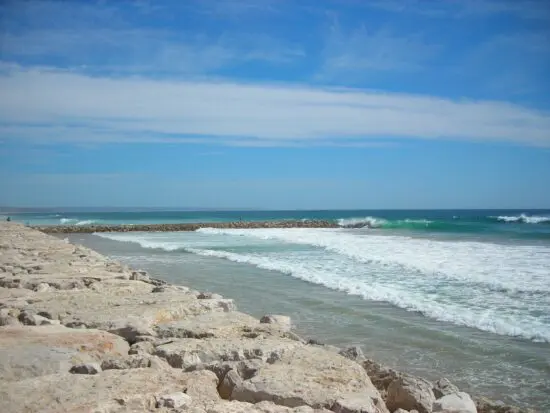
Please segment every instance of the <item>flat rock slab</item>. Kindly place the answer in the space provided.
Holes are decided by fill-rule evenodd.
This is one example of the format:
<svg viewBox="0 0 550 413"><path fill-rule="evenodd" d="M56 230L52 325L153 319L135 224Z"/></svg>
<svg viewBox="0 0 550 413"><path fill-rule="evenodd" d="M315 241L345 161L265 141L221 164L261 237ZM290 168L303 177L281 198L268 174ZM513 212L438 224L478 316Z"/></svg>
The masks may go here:
<svg viewBox="0 0 550 413"><path fill-rule="evenodd" d="M2 412L7 413L32 412L90 412L94 411L109 412L159 412L168 410L156 410L157 402L163 395L186 391L198 409L204 409L221 402L216 390L217 378L213 373L206 371L187 373L175 370L132 369L130 370L110 370L94 375L57 374L8 383L3 383L0 389L0 398L2 402Z"/></svg>
<svg viewBox="0 0 550 413"><path fill-rule="evenodd" d="M290 408L283 406L277 405L271 402L262 402L254 404L236 401L223 401L209 408L207 413L333 413L332 411L325 409L315 409L308 406L302 406L294 408Z"/></svg>
<svg viewBox="0 0 550 413"><path fill-rule="evenodd" d="M119 328L125 324L129 316L140 320L147 325L151 326L164 322L213 311L230 311L234 309L233 301L226 299L213 299L197 300L194 295L188 293L175 291L159 294L151 294L151 285L138 281L121 282L114 284L95 292L91 289L60 291L37 293L30 300L26 297L11 302L3 301L6 306L33 311L37 313L45 312L60 320L62 324L74 327L96 328L109 331Z"/></svg>
<svg viewBox="0 0 550 413"><path fill-rule="evenodd" d="M365 399L364 410L349 410L350 412L387 413L388 411L380 394L360 365L337 354L317 347L298 345L282 353L278 359L271 363L262 364L252 377L235 382L229 399L256 403L262 401L271 401L277 404L289 407L295 407L306 405L317 408L332 408L338 400L341 405L347 405L346 398L356 406L359 398Z"/></svg>
<svg viewBox="0 0 550 413"><path fill-rule="evenodd" d="M73 365L99 361L106 357L127 355L129 348L128 343L120 337L103 331L95 330L77 330L55 325L47 326L5 326L0 329L0 376L2 380L10 381L63 372L68 372Z"/></svg>
<svg viewBox="0 0 550 413"><path fill-rule="evenodd" d="M254 318L246 314L235 311L229 312L214 312L202 314L197 316L170 322L158 324L155 329L159 337L190 338L202 339L203 338L224 338L228 339L243 338L255 338L286 337L287 331L276 324L265 324Z"/></svg>
<svg viewBox="0 0 550 413"><path fill-rule="evenodd" d="M228 313L214 313L204 314L182 320L163 323L158 324L155 328L159 337L190 338L237 338L250 331L259 325L259 321L249 315L235 311Z"/></svg>
<svg viewBox="0 0 550 413"><path fill-rule="evenodd" d="M168 343L157 346L153 354L165 359L173 367L187 370L197 368L203 365L217 362L228 361L243 361L255 359L267 362L272 362L281 358L284 353L293 349L299 345L297 342L283 339L236 339L209 338L201 340L191 339L175 339Z"/></svg>

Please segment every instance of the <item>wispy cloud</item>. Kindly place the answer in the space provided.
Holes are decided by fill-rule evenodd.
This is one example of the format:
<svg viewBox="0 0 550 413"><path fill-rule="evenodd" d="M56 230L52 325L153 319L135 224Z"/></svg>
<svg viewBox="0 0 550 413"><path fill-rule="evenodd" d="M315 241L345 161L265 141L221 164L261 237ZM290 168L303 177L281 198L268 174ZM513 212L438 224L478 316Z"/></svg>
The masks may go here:
<svg viewBox="0 0 550 413"><path fill-rule="evenodd" d="M248 84L229 82L158 80L140 78L114 79L61 71L32 70L12 67L0 75L0 121L3 126L2 136L8 139L56 142L179 142L221 144L238 144L239 140L286 144L293 142L311 145L355 141L360 142L402 138L513 142L522 144L550 146L550 114L512 104L486 101L457 101L426 96L381 93L346 89L331 89L288 85Z"/></svg>
<svg viewBox="0 0 550 413"><path fill-rule="evenodd" d="M346 76L360 80L366 77L373 72L401 72L416 71L422 69L428 60L433 57L438 49L437 45L426 43L420 34L397 35L388 30L369 31L364 25L352 31L343 28L336 22L331 26L323 53L323 64L319 74L319 78L332 78Z"/></svg>
<svg viewBox="0 0 550 413"><path fill-rule="evenodd" d="M468 78L478 79L483 89L488 90L494 95L518 96L543 95L550 92L549 83L544 80L550 72L550 32L530 31L515 33L499 34L491 37L473 48L469 52L459 68L460 73Z"/></svg>
<svg viewBox="0 0 550 413"><path fill-rule="evenodd" d="M2 7L3 32L0 38L0 60L15 61L32 65L46 61L56 66L85 68L91 72L114 73L147 73L179 75L198 74L208 74L224 68L258 62L273 65L287 64L303 57L304 53L299 45L253 30L235 30L228 32L217 30L206 32L194 29L182 29L169 24L159 28L139 22L127 21L121 9L110 3L99 3L94 6L78 2L71 3L37 0L22 3L10 2ZM145 14L157 9L149 3L138 2L136 8Z"/></svg>
<svg viewBox="0 0 550 413"><path fill-rule="evenodd" d="M445 1L399 0L382 0L365 2L362 5L381 9L392 12L419 14L429 17L463 18L468 17L483 17L494 15L506 14L526 19L543 20L550 19L550 7L548 2L544 0L467 0ZM356 5L360 2L352 0Z"/></svg>

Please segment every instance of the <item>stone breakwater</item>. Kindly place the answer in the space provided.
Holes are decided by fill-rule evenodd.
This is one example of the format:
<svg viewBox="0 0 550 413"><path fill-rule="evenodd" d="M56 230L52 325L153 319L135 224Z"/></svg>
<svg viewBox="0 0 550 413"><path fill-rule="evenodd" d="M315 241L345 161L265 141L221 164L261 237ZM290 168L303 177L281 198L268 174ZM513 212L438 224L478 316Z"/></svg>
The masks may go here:
<svg viewBox="0 0 550 413"><path fill-rule="evenodd" d="M206 227L215 228L234 229L239 228L243 229L266 228L338 228L339 226L334 222L326 220L284 220L282 221L247 221L225 222L199 223L156 224L115 225L95 225L69 226L65 225L59 226L38 226L32 227L46 233L83 233L106 232L130 232L134 231L145 232L153 231L162 232L191 231Z"/></svg>
<svg viewBox="0 0 550 413"><path fill-rule="evenodd" d="M295 413L509 413L528 412L482 400L475 401L444 378L433 382L392 370L366 358L359 347L341 349L301 338L293 332L290 318L282 315L266 315L259 320L236 310L234 302L213 293L197 291L151 278L146 272L132 269L81 246L74 245L18 224L0 223L0 396L3 412L94 412Z"/></svg>

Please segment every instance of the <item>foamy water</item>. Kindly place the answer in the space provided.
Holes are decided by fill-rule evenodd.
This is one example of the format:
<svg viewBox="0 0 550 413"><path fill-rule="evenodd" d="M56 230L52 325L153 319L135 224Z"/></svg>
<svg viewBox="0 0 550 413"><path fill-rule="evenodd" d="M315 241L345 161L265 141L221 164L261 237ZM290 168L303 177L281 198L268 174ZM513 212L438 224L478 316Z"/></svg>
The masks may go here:
<svg viewBox="0 0 550 413"><path fill-rule="evenodd" d="M273 271L370 300L389 303L403 309L420 313L432 319L474 328L496 334L512 336L535 341L550 342L550 248L542 245L507 245L467 241L454 242L401 236L374 235L352 230L305 229L273 229L233 230L204 228L194 233L145 233L97 234L105 238L136 243L143 247L176 252L180 250L205 256L212 256Z"/></svg>

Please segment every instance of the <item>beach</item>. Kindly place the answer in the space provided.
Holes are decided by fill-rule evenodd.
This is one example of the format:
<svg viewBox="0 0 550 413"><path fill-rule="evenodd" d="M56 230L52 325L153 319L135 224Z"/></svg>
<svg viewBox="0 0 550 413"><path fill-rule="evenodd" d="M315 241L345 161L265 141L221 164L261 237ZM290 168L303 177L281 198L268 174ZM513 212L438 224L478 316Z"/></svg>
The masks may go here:
<svg viewBox="0 0 550 413"><path fill-rule="evenodd" d="M392 370L364 357L358 347L339 348L302 338L293 331L291 319L283 315L266 315L258 319L237 311L233 301L208 291L198 291L152 278L144 271L129 268L91 250L16 224L2 223L0 227L2 255L1 294L1 327L2 396L4 411L181 411L210 412L376 412L399 411L440 412L459 407L475 411L469 396L444 380L432 382ZM494 406L477 398L477 412L513 411Z"/></svg>

